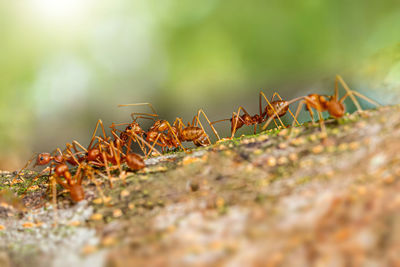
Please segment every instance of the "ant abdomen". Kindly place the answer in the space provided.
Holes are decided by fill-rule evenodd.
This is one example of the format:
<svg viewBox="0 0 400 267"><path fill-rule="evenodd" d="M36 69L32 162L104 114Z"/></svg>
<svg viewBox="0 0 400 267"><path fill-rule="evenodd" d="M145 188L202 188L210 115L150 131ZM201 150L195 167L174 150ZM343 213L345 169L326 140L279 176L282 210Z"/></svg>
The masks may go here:
<svg viewBox="0 0 400 267"><path fill-rule="evenodd" d="M193 143L197 146L205 146L210 145L210 142L208 141L206 133L199 127L191 126L189 126L182 130L181 137L183 141L193 141Z"/></svg>
<svg viewBox="0 0 400 267"><path fill-rule="evenodd" d="M329 114L336 118L340 118L344 116L345 110L345 108L343 104L337 101L331 101L327 102L327 107Z"/></svg>
<svg viewBox="0 0 400 267"><path fill-rule="evenodd" d="M130 153L126 155L126 162L129 168L133 170L139 170L144 168L145 166L145 164L142 158L138 155L134 153Z"/></svg>
<svg viewBox="0 0 400 267"><path fill-rule="evenodd" d="M71 198L73 201L78 202L83 200L85 196L83 186L79 184L72 184L69 189Z"/></svg>
<svg viewBox="0 0 400 267"><path fill-rule="evenodd" d="M271 106L269 105L268 104L265 108L265 112L269 118L275 115L275 112L279 111L277 113L279 117L284 116L287 112L289 108L288 102L284 100L279 100L271 102Z"/></svg>

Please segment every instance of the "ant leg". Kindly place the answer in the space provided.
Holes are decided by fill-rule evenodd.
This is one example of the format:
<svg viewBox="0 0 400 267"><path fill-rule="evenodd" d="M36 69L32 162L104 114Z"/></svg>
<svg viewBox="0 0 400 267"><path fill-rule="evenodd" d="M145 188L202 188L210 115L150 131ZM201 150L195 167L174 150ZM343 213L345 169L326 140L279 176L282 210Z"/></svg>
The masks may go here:
<svg viewBox="0 0 400 267"><path fill-rule="evenodd" d="M76 152L79 152L77 148L75 147L77 146L83 150L85 152L87 152L87 149L77 141L75 140L72 141L72 146Z"/></svg>
<svg viewBox="0 0 400 267"><path fill-rule="evenodd" d="M103 150L102 155L103 155L104 167L105 165L107 175L109 180L110 186L110 188L114 188L113 187L111 176L110 169L108 165L107 156L106 158L106 154Z"/></svg>
<svg viewBox="0 0 400 267"><path fill-rule="evenodd" d="M274 117L273 121L276 127L278 128L279 127Z"/></svg>
<svg viewBox="0 0 400 267"><path fill-rule="evenodd" d="M352 93L368 102L376 106L377 107L381 106L380 104L373 100L367 97L356 91L352 91Z"/></svg>
<svg viewBox="0 0 400 267"><path fill-rule="evenodd" d="M245 122L240 116L237 116L235 120L235 124L233 128L232 130L231 128L231 130L233 134L233 137L236 132L237 128L237 122L240 120L244 126ZM234 111L232 114L232 119L230 120L234 120L234 117L237 115ZM232 135L230 139L233 139Z"/></svg>
<svg viewBox="0 0 400 267"><path fill-rule="evenodd" d="M136 120L141 118L142 119L146 119L156 121L155 118L159 116L156 114L144 113L140 113L134 112L130 114L131 117L133 121L137 121ZM140 116L137 116L138 115Z"/></svg>
<svg viewBox="0 0 400 267"><path fill-rule="evenodd" d="M322 114L318 109L317 111L319 119L319 123L321 128L321 131L324 136L326 136L326 129L324 121Z"/></svg>
<svg viewBox="0 0 400 267"><path fill-rule="evenodd" d="M146 103L142 103L126 104L122 104L118 105L118 107L122 107L135 106L141 106L145 105L149 106L153 113L154 114L149 114L149 115L154 117L158 117L157 113L154 108L152 104L147 102ZM133 113L134 114L133 112L131 115L131 117ZM140 113L135 113L138 114Z"/></svg>
<svg viewBox="0 0 400 267"><path fill-rule="evenodd" d="M51 184L52 198L53 207L54 211L54 215L53 220L54 218L54 224L57 225L58 217L57 197L57 191L56 184L57 186L54 176L51 176L50 179Z"/></svg>
<svg viewBox="0 0 400 267"><path fill-rule="evenodd" d="M128 141L128 144L124 144L126 143L115 133L116 129L115 129L111 131L112 136L114 137L114 141L119 143L121 145L119 149L120 153L123 154L122 150L123 148L123 146L125 146L127 150L126 149L126 153L130 153L129 152L131 148L131 144L132 140L135 142L137 141L130 138ZM143 148L139 142L138 143L142 150L143 152Z"/></svg>
<svg viewBox="0 0 400 267"><path fill-rule="evenodd" d="M177 142L178 142L179 146L183 149L184 152L188 152L187 151L183 146L181 142L177 136L176 135L168 121L166 121L166 124L169 129L169 130L172 134ZM183 125L183 123L180 119L180 123L182 123Z"/></svg>
<svg viewBox="0 0 400 267"><path fill-rule="evenodd" d="M69 147L68 149L67 147L66 151L68 152L66 152L71 158L72 156L73 161L78 165L80 164L79 160L76 158L74 153L72 153L72 152ZM76 154L77 154L81 152L77 152Z"/></svg>
<svg viewBox="0 0 400 267"><path fill-rule="evenodd" d="M284 101L279 94L280 93L274 92L273 96L272 96L271 101L271 103L276 95L279 99L279 100ZM298 122L296 117L295 117L289 107L288 112L290 113L297 125L300 125L300 123Z"/></svg>
<svg viewBox="0 0 400 267"><path fill-rule="evenodd" d="M220 137L218 133L214 127L212 125L210 121L203 110L201 109L198 111L198 115L197 116L199 120L200 114L203 114L204 117L207 121L211 128L218 140L220 140Z"/></svg>
<svg viewBox="0 0 400 267"><path fill-rule="evenodd" d="M50 164L52 165L47 167L40 172L33 178L31 179L24 192L21 196L21 198L24 198L28 192L28 190L37 179L42 175L43 175L43 173L49 170L50 170L49 175L50 177L51 175L51 167L54 164L52 163Z"/></svg>
<svg viewBox="0 0 400 267"><path fill-rule="evenodd" d="M271 122L275 117L285 106L282 106L284 107L280 107L277 111L276 114L275 114L271 117L269 117L267 121L264 125L262 129L263 130L265 130ZM287 106L288 105L294 104L293 103L303 99L307 97L302 96L291 100L287 102ZM297 116L300 111L299 107L298 110L296 112L296 118ZM301 103L304 101L300 102ZM300 107L300 104L299 105Z"/></svg>
<svg viewBox="0 0 400 267"><path fill-rule="evenodd" d="M232 120L234 119L235 121L234 126L231 130L231 138L229 139L233 139L236 131L237 129L237 124L239 120L239 117L244 124L244 120L239 116L240 114L240 110L244 110L243 111L246 115L250 116L246 110L241 106L240 106L237 111L237 113L232 112ZM236 116L235 120L234 117L234 116Z"/></svg>
<svg viewBox="0 0 400 267"><path fill-rule="evenodd" d="M34 154L28 161L21 170L17 173L16 177L22 179L23 182L25 182L25 179L22 177L20 177L21 173L26 169L37 156L37 154Z"/></svg>
<svg viewBox="0 0 400 267"><path fill-rule="evenodd" d="M297 119L298 117L303 105L304 105L305 101L306 100L304 100L300 102L297 108L295 116ZM295 121L293 121L292 126L293 128L295 125Z"/></svg>
<svg viewBox="0 0 400 267"><path fill-rule="evenodd" d="M141 141L137 138L135 136L135 140L134 141L131 137L129 140L129 142L132 142L132 140L135 142L137 142L140 148L145 155L147 153L145 145L145 141L143 138L143 141Z"/></svg>
<svg viewBox="0 0 400 267"><path fill-rule="evenodd" d="M195 120L196 118L197 123L196 121L196 126L199 125L200 125L200 127L205 135L206 135L207 141L208 139L209 144L212 144L210 139L207 133L206 133L204 128L199 119L198 115L196 115L193 120ZM193 124L194 126L194 123Z"/></svg>
<svg viewBox="0 0 400 267"><path fill-rule="evenodd" d="M95 130L93 132L90 143L89 144L88 149L90 149L93 143L96 138L95 138L97 130L100 124L101 127L104 139L105 140L107 140L107 136L106 136L104 127L101 119L99 119L96 124Z"/></svg>
<svg viewBox="0 0 400 267"><path fill-rule="evenodd" d="M310 107L306 102L306 106L308 111L310 115L311 120L313 125L315 124L314 118L314 114L312 108L313 107Z"/></svg>
<svg viewBox="0 0 400 267"><path fill-rule="evenodd" d="M127 125L131 123L117 123L119 124L112 123L111 126L108 127L114 130L118 130L114 128L117 126Z"/></svg>
<svg viewBox="0 0 400 267"><path fill-rule="evenodd" d="M149 143L140 136L134 133L132 133L135 138L139 140L145 145L150 148L152 147ZM156 151L159 155L163 155L156 149L154 148L150 149ZM144 153L146 152L142 150ZM169 123L168 124L169 126Z"/></svg>
<svg viewBox="0 0 400 267"><path fill-rule="evenodd" d="M358 111L362 111L362 109L359 103L355 97L354 98L353 92L344 81L340 75L336 75L335 82L335 90L336 100L338 96L337 90L338 92L337 83L338 82L340 82L343 87L347 92L348 96L350 96L350 97L355 105ZM344 101L344 99L342 100L341 98L341 101Z"/></svg>
<svg viewBox="0 0 400 267"><path fill-rule="evenodd" d="M352 91L351 93L346 93L346 95L344 95L340 100L339 99L340 103L344 103L343 102L346 98L352 94L353 94L361 98L362 99L363 99L371 104L372 104L377 107L381 106L380 104L373 100L367 97L356 91Z"/></svg>
<svg viewBox="0 0 400 267"><path fill-rule="evenodd" d="M123 176L123 170L122 172L120 153L119 146L120 148L119 141L117 144L117 148L115 148L113 143L111 143L111 152L116 161L118 169L119 169L120 173L119 175L121 176L122 175L123 177L123 184L125 185L126 183L125 178L126 178L124 174Z"/></svg>
<svg viewBox="0 0 400 267"><path fill-rule="evenodd" d="M233 139L236 131L237 129L237 124L240 117L239 118L239 113L237 113L233 112L232 115L232 120L234 120L234 125L232 129L231 130L231 138L229 139ZM239 111L240 113L240 109L239 107ZM236 115L236 119L235 117Z"/></svg>
<svg viewBox="0 0 400 267"><path fill-rule="evenodd" d="M261 96L264 97L265 100L271 109L273 110L274 114L277 118L283 127L283 128L287 128L286 127L280 118L281 117L277 114L279 114L274 108L270 102L262 91L260 91L259 95L259 99L260 105L261 103ZM260 115L261 117L261 112Z"/></svg>
<svg viewBox="0 0 400 267"><path fill-rule="evenodd" d="M158 140L161 135L159 132L154 142L153 143L153 144L150 148L149 152L146 154L145 152L145 158L147 159L150 155L154 148L157 143Z"/></svg>
<svg viewBox="0 0 400 267"><path fill-rule="evenodd" d="M186 126L183 122L181 118L177 117L174 122L173 125L177 128L178 128L179 131L186 127ZM188 123L189 125L191 124L189 123Z"/></svg>
<svg viewBox="0 0 400 267"><path fill-rule="evenodd" d="M232 118L227 118L229 119L224 119L211 122L211 124L219 123L220 122L229 120Z"/></svg>

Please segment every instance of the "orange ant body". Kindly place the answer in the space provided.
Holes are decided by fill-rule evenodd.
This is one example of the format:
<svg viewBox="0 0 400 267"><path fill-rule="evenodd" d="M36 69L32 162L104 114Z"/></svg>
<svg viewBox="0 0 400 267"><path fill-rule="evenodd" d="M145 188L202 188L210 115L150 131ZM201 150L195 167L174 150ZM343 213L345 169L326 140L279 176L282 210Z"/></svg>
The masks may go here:
<svg viewBox="0 0 400 267"><path fill-rule="evenodd" d="M129 168L133 170L139 170L144 168L145 166L145 164L142 158L138 155L134 153L130 153L125 156L125 161Z"/></svg>
<svg viewBox="0 0 400 267"><path fill-rule="evenodd" d="M267 98L263 92L259 92L259 113L252 116L246 111L244 107L240 106L237 111L232 113L232 117L229 119L225 119L212 122L211 124L227 120L231 120L231 139L233 139L235 134L237 130L245 125L249 126L254 125L254 135L256 132L258 123L259 125L266 121L267 117L272 117L274 121L276 126L278 126L275 120L276 116L284 128L285 126L280 118L286 114L289 110L289 112L295 120L298 123L295 117L289 108L288 102L282 99L277 92L274 93L270 101ZM267 104L263 110L262 106L262 97L266 100ZM276 95L280 100L274 100ZM244 114L240 115L240 111L243 111Z"/></svg>
<svg viewBox="0 0 400 267"><path fill-rule="evenodd" d="M163 152L165 147L170 148L168 149L180 147L185 151L185 149L182 144L178 136L178 131L175 126L171 126L169 122L165 120L156 120L146 133L146 142L153 143L151 151L154 147L154 145L160 146Z"/></svg>
<svg viewBox="0 0 400 267"><path fill-rule="evenodd" d="M202 109L200 109L194 117L191 124L189 121L186 127L181 118L177 118L174 123L177 130L179 139L182 141L191 141L197 146L206 146L211 145L211 141L204 128L201 123L199 118L201 114L205 117L211 128L218 140L220 140L219 134L217 132Z"/></svg>
<svg viewBox="0 0 400 267"><path fill-rule="evenodd" d="M134 122L129 123L125 130L126 131L121 132L120 137L125 143L128 138L134 139L132 141L137 141L138 137L145 136L145 142L138 142L143 152L148 156L155 149L155 145L160 146L163 152L165 148L177 148L179 145L185 152L185 149L182 145L177 135L177 129L173 126L171 126L169 122L165 120L160 120L154 119L158 117L154 108L150 103L138 103L132 104L119 105L119 107L130 106L148 105L152 109L153 113L140 113L134 112L130 114ZM142 129L136 121L136 120L140 118L153 120L154 122L147 132ZM143 144L147 144L149 143L153 143L150 148L150 152L146 153ZM114 124L110 127L115 130L115 126L124 124Z"/></svg>
<svg viewBox="0 0 400 267"><path fill-rule="evenodd" d="M181 118L176 118L174 122L171 127L169 122L165 120L161 120L155 121L154 125L151 127L147 133L147 139L149 142L153 142L153 148L156 144L162 147L173 147L175 148L179 146L186 152L186 150L183 146L181 142L187 141L191 141L197 146L206 146L211 144L211 141L200 121L199 116L203 115L209 124L219 141L220 138L217 132L202 109L200 109L194 117L191 124L190 121L186 127Z"/></svg>
<svg viewBox="0 0 400 267"><path fill-rule="evenodd" d="M77 171L74 177L72 177L68 167L65 163L60 163L58 164L57 164L54 170L54 174L53 176L60 185L70 192L71 199L76 202L82 201L84 199L85 193L84 195L84 190L81 184L82 183L81 166L79 166ZM60 178L60 177L64 177L65 181Z"/></svg>
<svg viewBox="0 0 400 267"><path fill-rule="evenodd" d="M36 165L40 165L40 166L49 164L49 163L53 161L56 163L63 163L65 159L64 159L62 154L60 154L53 156L50 153L44 152L37 155L35 166Z"/></svg>
<svg viewBox="0 0 400 267"><path fill-rule="evenodd" d="M292 100L288 102L288 105L300 100L302 100L299 104L296 113L295 118L297 118L304 103L310 115L312 121L314 124L314 116L313 109L317 111L317 112L321 129L325 134L325 126L323 120L322 112L327 111L332 117L336 118L340 118L344 116L345 112L344 100L348 97L350 97L359 112L363 111L361 107L354 95L359 97L376 106L380 106L378 103L361 94L356 91L350 89L344 81L340 75L336 75L335 79L335 83L334 94L331 96L325 96L317 94L310 94L306 96L297 98ZM345 95L339 99L338 84L340 83L346 91ZM272 117L270 118L263 127L264 130L271 121ZM279 113L282 108L277 111ZM295 122L294 120L292 126Z"/></svg>
<svg viewBox="0 0 400 267"><path fill-rule="evenodd" d="M79 146L85 153L85 156L83 158L86 162L97 167L106 167L108 175L109 173L109 163L115 166L116 165L122 172L120 164L126 160L126 155L134 153L129 153L130 146L128 146L126 154L122 152L122 147L127 144L127 142L131 140L130 137L134 136L142 141L144 141L141 137L134 133L136 131L141 135L143 131L137 131L139 125L135 122L130 123L126 128L125 131L121 132L120 138L115 132L115 127L114 123L111 127L114 140L113 140L105 134L104 126L101 120L98 120L89 145L87 149L85 148L76 141L73 141L73 146L76 151L75 145ZM141 164L135 164L130 166L128 165L131 169L137 170L139 165L144 165L143 159ZM100 125L104 137L96 136L97 130Z"/></svg>

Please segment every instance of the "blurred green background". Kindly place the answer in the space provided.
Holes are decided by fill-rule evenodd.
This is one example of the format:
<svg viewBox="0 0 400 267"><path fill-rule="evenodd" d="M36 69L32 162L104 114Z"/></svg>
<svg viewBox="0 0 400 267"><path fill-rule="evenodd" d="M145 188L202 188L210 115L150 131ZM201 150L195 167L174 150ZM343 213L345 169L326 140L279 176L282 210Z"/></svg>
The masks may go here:
<svg viewBox="0 0 400 267"><path fill-rule="evenodd" d="M147 108L118 108L116 104L146 102L152 102L161 117L172 120L178 115L190 121L199 108L203 108L212 120L227 118L241 104L254 113L258 111L258 93L261 89L270 97L275 90L287 99L313 92L320 93L332 93L335 74L341 74L351 87L373 98L383 104L396 104L400 90L400 7L398 0L378 1L355 0L351 1L293 0L252 1L222 0L187 1L169 0L157 1L113 0L24 0L24 1L0 1L0 170L14 170L22 167L34 152L51 151L75 139L86 145L96 122L100 117L106 124L131 121L129 115L133 110L147 112ZM229 122L217 125L223 136L229 133ZM237 134L246 132L245 128Z"/></svg>

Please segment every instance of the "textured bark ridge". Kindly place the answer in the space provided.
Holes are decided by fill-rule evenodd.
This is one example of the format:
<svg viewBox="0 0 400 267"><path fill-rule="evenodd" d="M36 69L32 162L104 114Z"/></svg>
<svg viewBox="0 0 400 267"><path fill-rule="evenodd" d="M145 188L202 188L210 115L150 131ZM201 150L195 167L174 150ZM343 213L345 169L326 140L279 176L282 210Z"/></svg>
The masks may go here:
<svg viewBox="0 0 400 267"><path fill-rule="evenodd" d="M47 177L39 177L28 190L22 204L10 192L21 195L34 174L26 173L24 182L11 173L1 173L0 180L2 191L0 199L0 266L8 266L72 266L94 266L104 264L111 266L180 266L194 265L267 266L309 266L313 264L320 266L359 266L364 265L395 266L400 264L400 106L392 106L345 116L344 119L327 121L328 138L322 140L318 127L309 124L291 129L275 130L253 136L246 136L185 154L181 152L168 154L161 157L148 159L146 169L136 173L127 173L125 181L115 176L112 189L105 178L99 177L96 182L87 181L85 185L86 200L77 204L71 203L68 193L62 193L58 198L57 225L54 220L54 212L46 190Z"/></svg>

